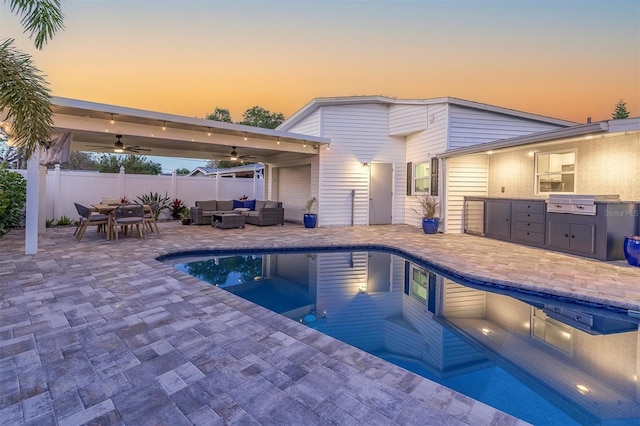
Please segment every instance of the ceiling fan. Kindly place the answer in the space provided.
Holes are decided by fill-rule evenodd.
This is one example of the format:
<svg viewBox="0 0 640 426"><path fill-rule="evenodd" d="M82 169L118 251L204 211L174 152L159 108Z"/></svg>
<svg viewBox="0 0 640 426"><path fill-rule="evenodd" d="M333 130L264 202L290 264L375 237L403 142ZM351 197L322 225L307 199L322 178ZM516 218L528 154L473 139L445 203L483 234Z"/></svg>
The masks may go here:
<svg viewBox="0 0 640 426"><path fill-rule="evenodd" d="M228 153L227 155L223 154L213 154L213 158L218 160L237 161L243 162L243 161L255 159L257 157L254 157L250 155L239 155L237 151L236 152L237 147L236 146L232 146L232 150L229 155Z"/></svg>
<svg viewBox="0 0 640 426"><path fill-rule="evenodd" d="M151 151L151 149L143 148L137 145L129 146L125 146L121 139L122 139L122 135L116 135L116 140L113 147L113 152L118 153L128 152L133 153L137 153L141 151ZM101 145L102 146L92 146L92 148L100 148L105 149L105 147Z"/></svg>

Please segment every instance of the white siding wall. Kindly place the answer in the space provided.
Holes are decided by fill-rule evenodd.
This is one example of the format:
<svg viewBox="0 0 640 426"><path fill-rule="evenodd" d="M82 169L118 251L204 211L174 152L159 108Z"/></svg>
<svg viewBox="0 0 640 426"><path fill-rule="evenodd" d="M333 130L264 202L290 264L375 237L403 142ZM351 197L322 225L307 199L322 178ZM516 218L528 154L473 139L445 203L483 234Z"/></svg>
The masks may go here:
<svg viewBox="0 0 640 426"><path fill-rule="evenodd" d="M404 105L391 105L389 108L389 134L393 136L402 136L417 132L426 129L428 125L428 106Z"/></svg>
<svg viewBox="0 0 640 426"><path fill-rule="evenodd" d="M446 203L445 230L449 233L462 233L464 224L463 216L464 202L464 196L486 196L488 191L488 162L487 155L482 154L451 158L445 160L442 175L446 177L447 186L446 191Z"/></svg>
<svg viewBox="0 0 640 426"><path fill-rule="evenodd" d="M317 109L303 120L290 128L286 131L302 134L314 136L320 136L321 132L321 110Z"/></svg>
<svg viewBox="0 0 640 426"><path fill-rule="evenodd" d="M446 150L447 142L447 122L448 124L447 108L445 104L437 104L439 105L421 106L415 106L412 108L421 109L427 111L428 123L428 129L406 136L406 161L414 164L425 162L429 162L432 157ZM416 196L405 197L405 217L404 223L417 226L421 225L421 216L415 213L413 209L419 210ZM406 162L403 182L405 182L402 193L406 194ZM442 177L439 182L442 186ZM442 194L441 190L438 194Z"/></svg>
<svg viewBox="0 0 640 426"><path fill-rule="evenodd" d="M394 164L394 188L393 223L403 223L405 168L404 138L390 137L388 133L388 107L384 105L370 104L322 107L322 136L332 139L331 150L322 150L319 174L319 202L318 221L321 226L351 226L351 191L355 189L354 225L368 225L369 193L369 169L363 163L380 162Z"/></svg>
<svg viewBox="0 0 640 426"><path fill-rule="evenodd" d="M561 128L561 126L511 116L454 105L449 105L449 142L448 149L453 149L463 147L540 132Z"/></svg>

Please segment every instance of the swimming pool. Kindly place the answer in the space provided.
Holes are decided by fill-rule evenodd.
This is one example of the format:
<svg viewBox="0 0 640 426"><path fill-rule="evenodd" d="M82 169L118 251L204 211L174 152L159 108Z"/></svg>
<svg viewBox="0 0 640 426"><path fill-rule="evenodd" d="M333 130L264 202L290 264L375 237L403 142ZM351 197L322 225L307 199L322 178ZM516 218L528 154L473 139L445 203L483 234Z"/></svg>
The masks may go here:
<svg viewBox="0 0 640 426"><path fill-rule="evenodd" d="M320 249L309 251L200 252L164 258L177 268L190 274L446 386L534 424L638 424L640 417L638 398L638 320L617 309L505 288L480 282L462 280L454 272L438 270L397 251L353 247L348 250Z"/></svg>

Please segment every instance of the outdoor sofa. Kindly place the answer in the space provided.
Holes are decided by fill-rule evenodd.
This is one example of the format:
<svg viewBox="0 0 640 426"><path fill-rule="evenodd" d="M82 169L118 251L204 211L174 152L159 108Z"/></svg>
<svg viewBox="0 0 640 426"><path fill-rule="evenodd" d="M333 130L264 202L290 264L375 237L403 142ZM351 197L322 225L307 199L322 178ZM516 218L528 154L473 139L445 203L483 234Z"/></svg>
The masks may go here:
<svg viewBox="0 0 640 426"><path fill-rule="evenodd" d="M213 215L218 214L222 214L237 213L245 216L245 223L259 226L280 225L284 225L284 209L281 202L271 201L243 200L205 200L196 202L194 207L190 208L190 212L192 224L198 225L211 224Z"/></svg>

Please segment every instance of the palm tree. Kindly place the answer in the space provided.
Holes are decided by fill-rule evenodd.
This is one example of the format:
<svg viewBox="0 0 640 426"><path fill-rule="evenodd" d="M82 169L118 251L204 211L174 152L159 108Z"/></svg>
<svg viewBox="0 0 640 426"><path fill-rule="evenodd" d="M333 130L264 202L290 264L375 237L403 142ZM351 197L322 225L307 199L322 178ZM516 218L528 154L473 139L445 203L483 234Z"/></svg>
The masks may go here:
<svg viewBox="0 0 640 426"><path fill-rule="evenodd" d="M13 47L14 39L0 40L0 109L5 115L0 121L8 120L12 122L12 134L15 144L25 159L29 159L38 148L46 146L53 123L51 107L52 103L47 82L41 72L33 65L31 56ZM21 24L34 41L35 48L40 49L54 36L55 32L63 28L63 17L59 0L5 0L9 5L12 12L21 18Z"/></svg>

